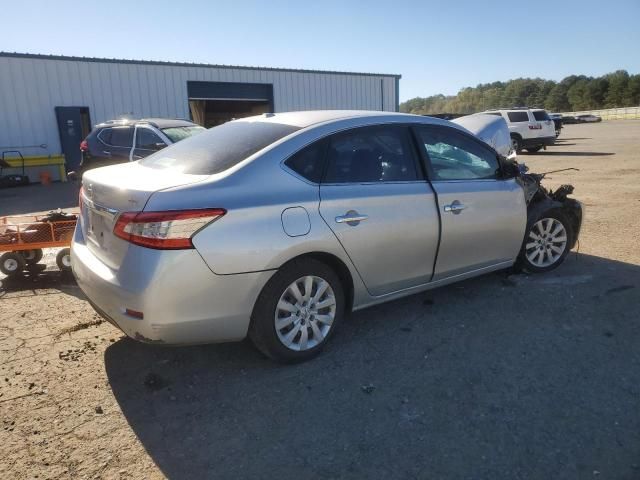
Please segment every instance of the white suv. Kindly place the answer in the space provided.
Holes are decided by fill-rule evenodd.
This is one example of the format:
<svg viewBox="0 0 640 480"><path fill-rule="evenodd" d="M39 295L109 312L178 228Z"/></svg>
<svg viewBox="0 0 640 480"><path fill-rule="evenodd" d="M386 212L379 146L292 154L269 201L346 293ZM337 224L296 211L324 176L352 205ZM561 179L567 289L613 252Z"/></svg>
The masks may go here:
<svg viewBox="0 0 640 480"><path fill-rule="evenodd" d="M532 153L537 152L542 148L554 144L556 138L554 122L545 110L541 109L517 108L511 109L503 109L489 110L482 113L484 113L503 117L507 123L511 138L513 149L519 153L523 148Z"/></svg>

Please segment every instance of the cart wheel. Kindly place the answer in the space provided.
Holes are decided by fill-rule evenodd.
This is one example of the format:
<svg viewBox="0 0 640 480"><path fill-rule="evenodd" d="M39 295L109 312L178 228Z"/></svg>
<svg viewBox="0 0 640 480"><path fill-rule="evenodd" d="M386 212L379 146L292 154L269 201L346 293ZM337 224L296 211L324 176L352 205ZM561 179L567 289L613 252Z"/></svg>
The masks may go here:
<svg viewBox="0 0 640 480"><path fill-rule="evenodd" d="M33 250L25 250L21 252L27 265L33 265L38 263L43 257L43 249L35 249Z"/></svg>
<svg viewBox="0 0 640 480"><path fill-rule="evenodd" d="M26 264L25 260L22 254L18 252L5 252L0 258L0 271L6 275L11 276L19 273L25 268Z"/></svg>
<svg viewBox="0 0 640 480"><path fill-rule="evenodd" d="M69 271L71 268L71 261L70 248L62 248L58 253L56 257L56 263L61 271Z"/></svg>

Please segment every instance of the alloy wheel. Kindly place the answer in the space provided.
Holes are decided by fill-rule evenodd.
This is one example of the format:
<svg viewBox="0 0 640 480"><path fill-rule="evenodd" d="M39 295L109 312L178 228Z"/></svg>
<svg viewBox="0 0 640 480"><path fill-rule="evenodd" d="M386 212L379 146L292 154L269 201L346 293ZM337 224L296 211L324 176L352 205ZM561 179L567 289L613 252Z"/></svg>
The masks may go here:
<svg viewBox="0 0 640 480"><path fill-rule="evenodd" d="M289 285L281 296L277 304L275 314L275 329L279 340L288 349L296 351L303 351L311 349L322 343L330 331L336 315L336 297L331 285L321 277L309 275L300 278Z"/></svg>
<svg viewBox="0 0 640 480"><path fill-rule="evenodd" d="M560 260L567 247L567 233L563 224L558 220L554 218L543 218L535 223L531 229L528 236L528 241L525 246L525 254L528 260L532 265L542 268L551 266Z"/></svg>

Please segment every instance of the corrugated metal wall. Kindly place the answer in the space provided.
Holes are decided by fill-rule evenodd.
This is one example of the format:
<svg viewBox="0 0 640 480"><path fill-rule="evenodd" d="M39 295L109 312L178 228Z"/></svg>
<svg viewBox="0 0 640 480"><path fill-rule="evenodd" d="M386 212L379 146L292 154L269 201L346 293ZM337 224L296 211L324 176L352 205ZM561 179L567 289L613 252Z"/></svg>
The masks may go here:
<svg viewBox="0 0 640 480"><path fill-rule="evenodd" d="M326 109L359 109L395 111L397 107L396 76L268 70L210 66L162 65L147 63L127 63L90 61L12 56L0 56L0 147L48 144L47 152L53 154L61 152L54 106L85 106L89 108L92 124L126 115L137 117L168 117L189 118L187 91L187 80L264 83L273 83L275 111ZM42 154L43 150L25 149L25 155Z"/></svg>

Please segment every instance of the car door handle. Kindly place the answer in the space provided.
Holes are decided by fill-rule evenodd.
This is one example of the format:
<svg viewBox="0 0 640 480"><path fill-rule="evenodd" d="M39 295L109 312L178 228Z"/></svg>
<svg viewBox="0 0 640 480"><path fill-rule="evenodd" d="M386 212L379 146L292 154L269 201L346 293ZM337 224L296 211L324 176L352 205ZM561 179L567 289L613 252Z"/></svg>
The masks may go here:
<svg viewBox="0 0 640 480"><path fill-rule="evenodd" d="M142 159L143 157L139 155L133 155L133 159L138 160L138 159Z"/></svg>
<svg viewBox="0 0 640 480"><path fill-rule="evenodd" d="M102 152L105 156L109 156L109 157L111 156L111 152L109 151L102 151Z"/></svg>
<svg viewBox="0 0 640 480"><path fill-rule="evenodd" d="M344 215L335 217L336 223L346 223L352 226L356 226L359 222L369 219L368 215L360 214L354 210L348 212Z"/></svg>
<svg viewBox="0 0 640 480"><path fill-rule="evenodd" d="M444 211L446 212L450 212L455 214L459 213L463 210L466 209L466 206L456 201L449 205L445 205L444 207Z"/></svg>

